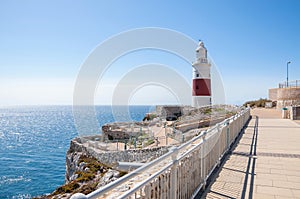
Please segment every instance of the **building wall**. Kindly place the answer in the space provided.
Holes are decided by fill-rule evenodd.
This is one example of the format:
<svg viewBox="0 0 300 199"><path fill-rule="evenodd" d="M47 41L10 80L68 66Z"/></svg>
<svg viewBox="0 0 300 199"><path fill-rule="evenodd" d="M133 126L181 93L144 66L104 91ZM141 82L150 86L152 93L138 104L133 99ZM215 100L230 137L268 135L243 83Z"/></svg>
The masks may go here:
<svg viewBox="0 0 300 199"><path fill-rule="evenodd" d="M269 99L271 99L273 101L277 101L277 108L280 108L290 106L300 105L300 87L293 87L289 88L277 88L269 89Z"/></svg>
<svg viewBox="0 0 300 199"><path fill-rule="evenodd" d="M271 88L273 89L269 89L269 99L273 101L277 101L277 92L278 88Z"/></svg>
<svg viewBox="0 0 300 199"><path fill-rule="evenodd" d="M300 88L278 88L277 95L277 99L280 100L295 100L300 99Z"/></svg>

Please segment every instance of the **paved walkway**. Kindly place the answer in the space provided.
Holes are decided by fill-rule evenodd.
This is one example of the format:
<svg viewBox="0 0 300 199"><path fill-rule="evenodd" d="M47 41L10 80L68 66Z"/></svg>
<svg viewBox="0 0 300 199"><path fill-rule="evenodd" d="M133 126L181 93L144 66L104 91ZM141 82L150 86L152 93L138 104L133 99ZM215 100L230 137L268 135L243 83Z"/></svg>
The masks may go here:
<svg viewBox="0 0 300 199"><path fill-rule="evenodd" d="M280 119L280 112L274 110L256 109L252 111L252 119L245 131L239 139L231 154L227 158L219 171L215 176L203 197L211 199L224 198L257 198L266 199L271 198L275 199L286 198L300 198L300 125L291 120L285 119Z"/></svg>

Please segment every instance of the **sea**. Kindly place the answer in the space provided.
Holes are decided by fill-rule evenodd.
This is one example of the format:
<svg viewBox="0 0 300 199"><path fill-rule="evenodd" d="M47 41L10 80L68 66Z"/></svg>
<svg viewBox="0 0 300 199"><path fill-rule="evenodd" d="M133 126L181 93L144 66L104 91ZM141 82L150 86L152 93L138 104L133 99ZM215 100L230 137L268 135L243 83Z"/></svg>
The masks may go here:
<svg viewBox="0 0 300 199"><path fill-rule="evenodd" d="M53 192L56 188L64 183L65 173L65 164L66 154L71 140L79 135L74 123L73 110L72 106L21 106L17 107L4 107L0 108L0 199L6 198L21 199L47 194ZM154 107L150 106L130 106L126 108L120 108L118 115L122 115L124 110L129 110L131 119L135 121L141 121L146 113L153 111ZM96 116L100 126L106 123L115 121L111 106L95 106ZM94 134L102 133L100 129Z"/></svg>

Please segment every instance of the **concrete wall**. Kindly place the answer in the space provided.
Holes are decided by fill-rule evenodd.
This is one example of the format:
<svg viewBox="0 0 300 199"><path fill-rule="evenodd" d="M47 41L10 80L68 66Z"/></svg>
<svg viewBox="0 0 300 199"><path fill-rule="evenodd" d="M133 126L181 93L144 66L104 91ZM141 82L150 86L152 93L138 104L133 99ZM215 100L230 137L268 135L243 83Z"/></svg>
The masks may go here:
<svg viewBox="0 0 300 199"><path fill-rule="evenodd" d="M277 99L280 100L300 100L300 88L278 88L277 95Z"/></svg>
<svg viewBox="0 0 300 199"><path fill-rule="evenodd" d="M174 116L178 117L182 115L183 113L183 111L184 107L180 106L156 106L156 110L157 114L164 118L172 116Z"/></svg>
<svg viewBox="0 0 300 199"><path fill-rule="evenodd" d="M277 88L269 89L269 99L271 99L273 101L277 101L277 108L280 108L289 106L300 105L300 87L293 87L289 88Z"/></svg>
<svg viewBox="0 0 300 199"><path fill-rule="evenodd" d="M183 123L177 126L176 127L177 130L179 130L184 133L190 130L195 129L207 127L215 125L215 124L220 122L224 120L225 118L225 116L220 118L214 119L210 118L212 119L201 120L197 120L186 122Z"/></svg>
<svg viewBox="0 0 300 199"><path fill-rule="evenodd" d="M277 101L277 90L279 89L275 88L271 88L273 89L269 89L269 99L273 101Z"/></svg>

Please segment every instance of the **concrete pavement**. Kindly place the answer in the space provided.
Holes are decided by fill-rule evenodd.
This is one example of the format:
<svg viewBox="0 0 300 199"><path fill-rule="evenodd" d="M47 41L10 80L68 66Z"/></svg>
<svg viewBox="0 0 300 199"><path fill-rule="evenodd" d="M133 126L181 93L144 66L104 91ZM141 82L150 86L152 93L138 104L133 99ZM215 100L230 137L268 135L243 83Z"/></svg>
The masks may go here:
<svg viewBox="0 0 300 199"><path fill-rule="evenodd" d="M202 198L216 199L217 198L268 198L276 199L285 198L300 198L300 125L293 121L288 119L280 119L280 111L272 109L254 109L252 112L252 118L245 131L240 137L230 154L227 157L220 170L216 173Z"/></svg>

